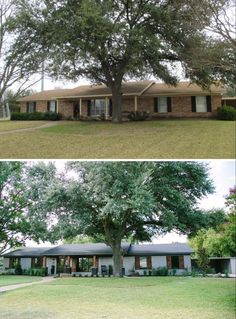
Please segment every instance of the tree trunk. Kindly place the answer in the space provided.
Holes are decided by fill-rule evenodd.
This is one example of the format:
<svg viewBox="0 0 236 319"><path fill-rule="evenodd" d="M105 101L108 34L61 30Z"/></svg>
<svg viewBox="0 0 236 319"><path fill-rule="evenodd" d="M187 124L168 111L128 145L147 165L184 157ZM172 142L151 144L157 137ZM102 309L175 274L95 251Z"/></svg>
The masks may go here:
<svg viewBox="0 0 236 319"><path fill-rule="evenodd" d="M121 88L121 84L112 88L112 122L115 123L121 123L122 121L122 97Z"/></svg>
<svg viewBox="0 0 236 319"><path fill-rule="evenodd" d="M122 255L121 242L117 243L116 242L113 246L112 244L113 260L113 275L116 277L121 277L122 275L122 269L123 265L122 260Z"/></svg>

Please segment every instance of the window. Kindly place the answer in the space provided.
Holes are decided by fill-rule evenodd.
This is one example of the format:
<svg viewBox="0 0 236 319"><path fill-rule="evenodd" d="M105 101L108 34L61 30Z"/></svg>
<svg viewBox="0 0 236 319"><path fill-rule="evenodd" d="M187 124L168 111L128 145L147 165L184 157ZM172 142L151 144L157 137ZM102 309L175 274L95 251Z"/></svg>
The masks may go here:
<svg viewBox="0 0 236 319"><path fill-rule="evenodd" d="M27 105L27 111L28 113L32 113L36 112L36 102L28 102Z"/></svg>
<svg viewBox="0 0 236 319"><path fill-rule="evenodd" d="M207 112L207 101L206 96L196 96L196 112Z"/></svg>
<svg viewBox="0 0 236 319"><path fill-rule="evenodd" d="M157 97L159 98L154 98L154 112L157 113L167 113L172 112L172 98L170 97Z"/></svg>
<svg viewBox="0 0 236 319"><path fill-rule="evenodd" d="M161 113L167 113L168 111L167 101L167 97L159 97L158 100L158 112Z"/></svg>
<svg viewBox="0 0 236 319"><path fill-rule="evenodd" d="M96 100L91 100L91 116L95 116L105 114L106 112L106 100L104 99L94 99Z"/></svg>
<svg viewBox="0 0 236 319"><path fill-rule="evenodd" d="M92 267L93 267L93 258L91 257L87 258L78 258L77 264L78 266L77 268L79 272L90 272Z"/></svg>
<svg viewBox="0 0 236 319"><path fill-rule="evenodd" d="M171 256L171 268L175 269L179 269L180 268L179 265L179 256Z"/></svg>
<svg viewBox="0 0 236 319"><path fill-rule="evenodd" d="M43 265L43 257L33 257L31 261L31 267L34 268L41 268Z"/></svg>
<svg viewBox="0 0 236 319"><path fill-rule="evenodd" d="M140 269L144 269L147 268L147 258L145 257L140 257Z"/></svg>
<svg viewBox="0 0 236 319"><path fill-rule="evenodd" d="M9 260L9 267L10 269L14 269L18 263L19 265L20 263L20 258L16 257L11 257Z"/></svg>
<svg viewBox="0 0 236 319"><path fill-rule="evenodd" d="M57 101L53 100L52 101L48 101L48 103L47 108L49 112L51 112L56 113L57 111Z"/></svg>

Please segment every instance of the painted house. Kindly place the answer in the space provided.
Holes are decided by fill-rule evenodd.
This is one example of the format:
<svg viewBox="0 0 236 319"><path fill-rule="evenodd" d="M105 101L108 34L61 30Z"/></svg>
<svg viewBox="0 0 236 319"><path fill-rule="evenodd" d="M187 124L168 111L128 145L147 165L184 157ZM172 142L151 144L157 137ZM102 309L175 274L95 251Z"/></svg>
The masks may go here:
<svg viewBox="0 0 236 319"><path fill-rule="evenodd" d="M221 100L224 89L220 86L212 85L209 90L204 90L195 84L188 82L181 82L176 86L171 86L161 83L156 83L153 81L137 81L135 82L125 82L122 86L122 110L124 115L131 112L147 112L151 117L164 118L213 117L215 117L217 108L221 106ZM77 87L73 89L66 89L45 91L25 97L19 99L21 112L26 112L30 113L37 112L44 112L48 111L60 113L64 119L79 119L104 116L106 120L112 117L112 97L111 90L104 85L87 85Z"/></svg>
<svg viewBox="0 0 236 319"><path fill-rule="evenodd" d="M17 262L21 264L22 269L47 267L49 276L58 273L69 273L73 275L91 275L91 272L100 274L107 273L109 269L113 264L111 248L107 245L98 243L99 244L68 244L50 248L20 248L3 255L4 257L4 269L14 273L14 267ZM191 261L190 256L193 251L187 244L178 243L170 244L131 245L127 243L122 244L123 254L123 274L128 275L135 273L143 275L145 271L160 267L165 267L169 269L176 269L176 274L180 274L186 269L191 272Z"/></svg>

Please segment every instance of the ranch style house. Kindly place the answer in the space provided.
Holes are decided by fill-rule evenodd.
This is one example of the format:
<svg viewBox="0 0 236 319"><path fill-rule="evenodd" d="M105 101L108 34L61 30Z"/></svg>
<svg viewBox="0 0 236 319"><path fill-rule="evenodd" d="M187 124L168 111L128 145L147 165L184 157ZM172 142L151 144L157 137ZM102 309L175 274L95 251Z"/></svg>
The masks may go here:
<svg viewBox="0 0 236 319"><path fill-rule="evenodd" d="M151 118L196 118L200 117L205 118L215 117L217 108L221 107L224 89L220 86L212 85L209 90L203 90L200 86L186 82L181 82L176 86L172 86L165 84L152 81L138 81L134 82L124 82L122 86L122 110L124 116L132 112L146 112ZM30 113L39 112L46 112L48 111L61 114L64 119L83 119L103 116L103 118L109 120L112 115L112 97L111 90L104 85L87 85L77 87L73 89L62 89L45 91L28 96L19 99L20 107L21 112L26 112Z"/></svg>
<svg viewBox="0 0 236 319"><path fill-rule="evenodd" d="M63 273L67 273L76 276L82 275L84 276L108 274L109 270L113 267L112 251L110 247L102 243L95 244L67 244L58 246L51 248L20 248L3 255L4 259L4 269L13 273L15 265L20 263L22 269L26 270L29 268L47 268L48 275L53 275ZM138 245L133 245L126 243L122 243L123 257L123 274L126 275L138 274L142 275L146 272L154 268L165 267L170 271L174 268L177 275L186 270L191 271L191 261L190 256L193 251L187 244L178 243L172 244L160 244Z"/></svg>

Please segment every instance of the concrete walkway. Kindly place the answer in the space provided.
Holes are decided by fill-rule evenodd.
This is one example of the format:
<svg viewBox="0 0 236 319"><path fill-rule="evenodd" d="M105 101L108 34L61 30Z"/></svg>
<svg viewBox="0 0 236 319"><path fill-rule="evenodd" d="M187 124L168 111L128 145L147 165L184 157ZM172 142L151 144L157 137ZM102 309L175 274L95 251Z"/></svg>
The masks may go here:
<svg viewBox="0 0 236 319"><path fill-rule="evenodd" d="M0 287L0 293L1 293L13 290L20 288L21 288L34 285L37 284L41 284L50 282L56 279L53 277L44 277L43 276L42 281L40 281L28 283L17 284L11 285Z"/></svg>
<svg viewBox="0 0 236 319"><path fill-rule="evenodd" d="M0 132L0 135L6 135L10 133L16 133L32 131L39 129L51 127L57 126L60 123L56 122L48 122L48 123L35 127L27 128L17 129L13 130L5 131Z"/></svg>

